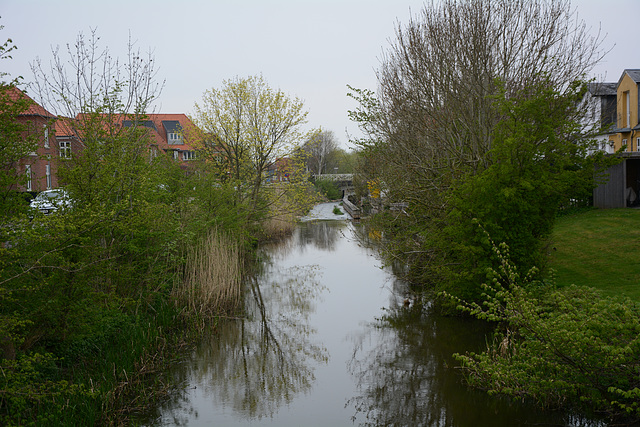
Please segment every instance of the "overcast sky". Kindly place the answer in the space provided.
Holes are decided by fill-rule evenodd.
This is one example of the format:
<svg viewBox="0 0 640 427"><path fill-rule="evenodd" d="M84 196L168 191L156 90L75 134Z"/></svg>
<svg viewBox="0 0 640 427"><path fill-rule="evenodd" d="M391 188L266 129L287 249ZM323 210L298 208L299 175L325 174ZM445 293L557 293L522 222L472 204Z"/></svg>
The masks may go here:
<svg viewBox="0 0 640 427"><path fill-rule="evenodd" d="M79 32L87 34L94 28L112 53L124 58L129 34L142 51L152 50L158 65L158 79L166 81L158 106L159 113L192 113L194 102L200 101L205 90L220 86L224 79L262 74L270 86L302 99L309 113L308 129L320 127L334 132L343 146L347 143L346 132L358 135L357 127L347 119L347 110L356 108L355 102L346 96L347 84L359 88L376 89L375 73L382 53L393 38L396 25L405 23L424 6L422 0L105 0L0 0L0 23L5 27L0 33L0 40L11 38L18 49L10 60L1 61L0 68L14 77L22 75L27 83L34 78L29 65L38 57L47 64L51 57L52 48L74 42ZM613 49L593 73L607 81L617 81L625 68L640 68L640 46L636 22L640 16L640 0L573 0L573 6L596 34L599 28L606 37L604 47Z"/></svg>

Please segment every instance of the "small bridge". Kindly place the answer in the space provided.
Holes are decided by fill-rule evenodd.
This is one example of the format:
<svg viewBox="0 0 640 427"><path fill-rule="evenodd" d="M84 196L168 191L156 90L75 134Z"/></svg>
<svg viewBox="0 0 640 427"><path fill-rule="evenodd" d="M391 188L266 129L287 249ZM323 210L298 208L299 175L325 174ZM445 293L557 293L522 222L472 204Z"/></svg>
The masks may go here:
<svg viewBox="0 0 640 427"><path fill-rule="evenodd" d="M353 219L360 219L361 213L360 208L349 201L348 196L355 193L353 185L353 174L319 174L313 176L315 180L328 180L336 182L343 194L343 207Z"/></svg>
<svg viewBox="0 0 640 427"><path fill-rule="evenodd" d="M350 194L354 194L353 179L353 174L314 174L313 176L314 180L329 180L335 182L338 186L343 192L345 196Z"/></svg>
<svg viewBox="0 0 640 427"><path fill-rule="evenodd" d="M341 183L348 183L351 187L353 180L353 174L314 174L313 176L314 180L328 180L335 181Z"/></svg>

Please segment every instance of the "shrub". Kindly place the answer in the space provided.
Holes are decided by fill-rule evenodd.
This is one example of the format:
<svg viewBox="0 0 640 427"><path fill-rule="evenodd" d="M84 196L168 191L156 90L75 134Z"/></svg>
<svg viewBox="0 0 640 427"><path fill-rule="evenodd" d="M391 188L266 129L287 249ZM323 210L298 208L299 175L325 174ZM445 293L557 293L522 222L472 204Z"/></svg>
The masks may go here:
<svg viewBox="0 0 640 427"><path fill-rule="evenodd" d="M317 179L314 184L316 188L320 193L324 195L330 200L335 200L340 199L342 195L340 190L338 186L334 181L330 180L322 179Z"/></svg>
<svg viewBox="0 0 640 427"><path fill-rule="evenodd" d="M629 299L605 297L595 289L579 286L556 289L553 283L545 284L532 280L533 274L522 279L509 259L508 247L503 245L495 250L501 262L498 272L493 271L491 283L483 285L485 300L481 304L460 302L460 308L481 319L500 322L501 327L492 344L481 354L456 355L463 365L469 383L474 386L518 399L531 398L543 406L552 407L580 405L606 413L613 417L630 416L640 420L640 306Z"/></svg>

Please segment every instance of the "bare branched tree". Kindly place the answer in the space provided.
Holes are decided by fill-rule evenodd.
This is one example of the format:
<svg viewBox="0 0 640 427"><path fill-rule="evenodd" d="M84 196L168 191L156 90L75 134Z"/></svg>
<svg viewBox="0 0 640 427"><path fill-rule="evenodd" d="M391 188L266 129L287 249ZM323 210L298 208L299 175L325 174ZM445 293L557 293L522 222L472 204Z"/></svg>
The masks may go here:
<svg viewBox="0 0 640 427"><path fill-rule="evenodd" d="M568 0L445 0L429 4L404 27L398 25L395 41L383 57L377 74L379 86L374 113L376 137L379 158L384 158L384 181L401 199L439 209L443 202L439 196L461 175L483 170L490 161L486 154L492 145L492 131L500 118L493 105L495 96L504 88L507 96L543 81L561 91L570 87L573 82L583 78L602 57L600 34L592 35L584 22L578 19Z"/></svg>
<svg viewBox="0 0 640 427"><path fill-rule="evenodd" d="M89 37L81 33L77 36L75 43L66 45L66 55L57 47L52 50L52 58L48 66L44 65L39 57L31 65L35 80L32 85L41 104L50 111L60 116L74 117L78 115L99 112L106 115L127 114L142 114L150 112L153 103L159 96L164 84L156 81L157 73L153 56L151 51L145 54L135 47L135 43L129 38L126 60L122 61L112 56L108 48L101 48L96 30L91 30Z"/></svg>
<svg viewBox="0 0 640 427"><path fill-rule="evenodd" d="M334 153L338 147L335 135L332 131L324 131L320 130L312 135L303 146L305 152L307 167L309 168L310 172L316 174L329 173L328 165Z"/></svg>
<svg viewBox="0 0 640 427"><path fill-rule="evenodd" d="M109 196L119 201L129 196L139 180L140 170L133 167L142 159L148 158L149 135L145 127L144 115L151 112L154 102L160 94L164 83L156 81L155 63L151 50L144 56L129 37L126 58L122 60L111 55L109 49L101 46L96 30L92 30L89 36L80 33L73 44L66 44L66 52L57 47L52 50L52 56L47 66L38 58L31 66L35 78L30 86L40 104L56 115L62 123L62 127L80 148L72 154L73 159L66 159L60 162L58 175L67 187L88 201L105 197L105 191L112 190Z"/></svg>

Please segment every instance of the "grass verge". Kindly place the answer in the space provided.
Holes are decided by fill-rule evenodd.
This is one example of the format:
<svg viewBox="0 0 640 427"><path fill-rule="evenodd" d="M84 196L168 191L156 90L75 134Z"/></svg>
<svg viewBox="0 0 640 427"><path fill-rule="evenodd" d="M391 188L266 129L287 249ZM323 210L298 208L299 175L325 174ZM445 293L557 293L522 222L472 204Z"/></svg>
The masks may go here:
<svg viewBox="0 0 640 427"><path fill-rule="evenodd" d="M623 295L640 302L640 209L594 209L558 218L550 243L550 266L556 273L556 281L559 286L566 286L573 284L597 288L607 295Z"/></svg>

